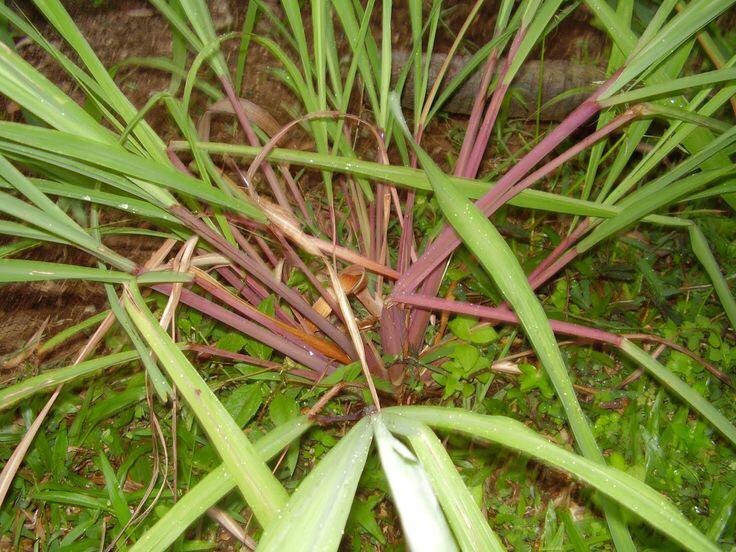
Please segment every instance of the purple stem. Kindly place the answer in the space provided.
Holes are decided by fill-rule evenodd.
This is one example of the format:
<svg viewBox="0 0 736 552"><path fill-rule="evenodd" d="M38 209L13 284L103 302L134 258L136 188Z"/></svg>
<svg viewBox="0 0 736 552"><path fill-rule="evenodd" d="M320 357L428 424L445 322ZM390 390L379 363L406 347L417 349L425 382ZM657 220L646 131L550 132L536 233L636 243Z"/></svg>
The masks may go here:
<svg viewBox="0 0 736 552"><path fill-rule="evenodd" d="M354 199L349 191L347 182L344 179L341 186L347 206L350 223L355 235L358 248L366 257L370 258L370 252L365 250L363 246L365 242L357 237L360 233L360 225L357 216L358 208L358 204Z"/></svg>
<svg viewBox="0 0 736 552"><path fill-rule="evenodd" d="M466 171L466 167L473 145L476 140L485 101L485 96L498 60L498 51L495 49L490 52L485 66L481 84L476 94L472 111L455 170L455 176L462 176ZM431 313L425 310L413 310L409 316L409 322L404 339L410 350L414 352L418 351L422 344L430 318ZM422 285L422 291L431 294L438 290L445 270L438 267L428 276ZM417 157L412 154L412 166L416 167ZM409 267L399 269L402 274L407 271ZM387 310L394 311L393 307L389 306ZM419 138L420 140L422 132L421 128ZM398 318L395 314L393 318Z"/></svg>
<svg viewBox="0 0 736 552"><path fill-rule="evenodd" d="M406 314L405 310L400 308L396 305L385 304L382 310L379 331L381 338L381 344L385 355L402 355L404 350L406 327Z"/></svg>
<svg viewBox="0 0 736 552"><path fill-rule="evenodd" d="M172 163L176 169L185 174L191 175L191 173L184 163L181 160L175 152L169 147L166 151L167 156Z"/></svg>
<svg viewBox="0 0 736 552"><path fill-rule="evenodd" d="M475 178L484 155L503 100L511 84L503 82L509 70L511 64L527 31L527 27L521 27L518 31L513 40L504 64L498 76L498 83L487 108L484 118L477 135L473 137L472 148L467 159L460 168L460 176Z"/></svg>
<svg viewBox="0 0 736 552"><path fill-rule="evenodd" d="M568 149L525 178L506 192L502 198L503 205L524 190L530 187L535 183L548 175L586 149L636 118L642 112L637 108L627 110L604 126L587 136L572 147Z"/></svg>
<svg viewBox="0 0 736 552"><path fill-rule="evenodd" d="M203 278L195 277L195 283L212 296L229 307L264 327L268 330L291 342L307 351L313 350L308 345L295 336L279 326L275 321L251 305L246 304L240 299L234 296L226 290L214 285L208 280Z"/></svg>
<svg viewBox="0 0 736 552"><path fill-rule="evenodd" d="M374 251L373 260L382 263L381 254L383 243L383 222L385 217L384 206L384 195L386 188L384 184L379 182L376 187L375 204L374 237Z"/></svg>
<svg viewBox="0 0 736 552"><path fill-rule="evenodd" d="M335 367L328 363L327 359L311 351L307 351L289 342L268 330L204 298L199 296L187 289L182 289L180 301L210 317L257 340L321 374L327 372L334 371ZM151 286L156 290L168 295L173 287L169 284Z"/></svg>
<svg viewBox="0 0 736 552"><path fill-rule="evenodd" d="M549 256L542 261L529 276L529 281L532 289L536 289L547 281L557 272L576 257L578 252L568 251L587 231L590 227L590 220L586 219L557 246ZM635 106L618 116L608 124L586 138L578 144L538 171L526 178L519 186L523 186L527 180L533 181L533 177L549 166L555 165L552 170L566 161L571 157L568 153L576 150L573 155L584 149L581 145L586 148L632 120L641 114L641 109Z"/></svg>
<svg viewBox="0 0 736 552"><path fill-rule="evenodd" d="M303 196L296 182L287 167L288 166L280 165L279 169L287 184L306 222L311 225L313 222L308 210Z"/></svg>
<svg viewBox="0 0 736 552"><path fill-rule="evenodd" d="M493 321L506 323L519 324L519 319L515 314L506 309L444 299L431 296L416 294L400 294L391 298L394 301L427 309L445 311L472 316ZM618 335L593 328L561 321L550 320L550 324L554 332L620 347L624 338Z"/></svg>
<svg viewBox="0 0 736 552"><path fill-rule="evenodd" d="M484 118L470 154L463 168L461 176L472 178L476 177L485 152L503 100L510 85L499 82L497 87L486 110ZM508 65L508 60L504 68L505 70Z"/></svg>
<svg viewBox="0 0 736 552"><path fill-rule="evenodd" d="M268 291L255 281L230 267L219 267L216 270L231 286L251 304L257 305L268 296Z"/></svg>
<svg viewBox="0 0 736 552"><path fill-rule="evenodd" d="M617 72L584 102L498 181L494 187L475 203L486 216L490 216L506 202L525 188L515 186L519 180L566 138L601 109L596 100L618 76ZM436 295L444 272L442 263L461 242L453 228L447 225L440 235L411 268L403 274L394 287L394 295L413 291L423 281L422 292L427 295ZM417 311L412 314L408 331L410 344L413 351L420 347L429 319L429 312ZM528 187L547 173L544 167L535 173L536 179L529 178L524 181L524 187ZM601 135L596 132L596 139L601 139ZM588 146L592 143L584 141Z"/></svg>
<svg viewBox="0 0 736 552"><path fill-rule="evenodd" d="M287 258L292 264L302 272L336 315L342 319L342 313L338 306L331 295L327 291L323 284L318 280L312 271L308 268L304 262L296 253L281 233L276 230L275 235L280 242Z"/></svg>
<svg viewBox="0 0 736 552"><path fill-rule="evenodd" d="M585 234L589 227L589 221L586 219L572 232L562 240L548 256L533 270L528 279L532 289L536 289L544 283L551 275L545 277L546 271L554 263L571 247Z"/></svg>
<svg viewBox="0 0 736 552"><path fill-rule="evenodd" d="M235 240L244 252L255 262L259 263L265 270L270 270L267 264L263 260L255 248L242 234L234 225L231 225L231 231Z"/></svg>
<svg viewBox="0 0 736 552"><path fill-rule="evenodd" d="M397 259L397 271L401 273L405 272L409 267L411 263L411 251L414 244L413 219L413 210L416 193L411 189L407 194L404 212L404 217L399 245L399 249Z"/></svg>
<svg viewBox="0 0 736 552"><path fill-rule="evenodd" d="M200 357L218 357L247 363L270 370L279 371L283 370L283 365L276 362L260 359L247 355L232 352L214 347L193 343L187 344L187 349L196 353ZM317 381L319 376L312 371L301 370L297 369L292 369L288 372L293 375L299 376L313 381Z"/></svg>
<svg viewBox="0 0 736 552"><path fill-rule="evenodd" d="M468 125L455 169L455 176L462 176L474 143L476 141L488 89L498 61L499 50L495 47L489 54L488 58L485 65L480 87L476 94Z"/></svg>
<svg viewBox="0 0 736 552"><path fill-rule="evenodd" d="M268 296L268 292L253 279L239 273L231 267L221 267L216 270L233 288L251 304L258 305ZM275 305L275 315L278 320L293 327L298 327L293 319L283 311L279 305Z"/></svg>
<svg viewBox="0 0 736 552"><path fill-rule="evenodd" d="M552 263L545 269L536 274L534 280L529 282L534 290L546 282L560 270L572 261L577 255L577 250L573 248L567 251Z"/></svg>
<svg viewBox="0 0 736 552"><path fill-rule="evenodd" d="M402 355L407 344L408 329L410 325L410 321L404 309L399 309L396 305L386 304L382 310L381 317L380 332L384 353L390 355ZM397 266L398 273L402 273L409 269L411 261L411 252L414 240L413 223L413 210L415 195L414 191L408 191L402 231L400 239ZM414 165L417 160L413 160Z"/></svg>
<svg viewBox="0 0 736 552"><path fill-rule="evenodd" d="M431 315L430 311L413 309L410 315L409 325L407 338L410 350L413 352L418 352L424 341L426 331ZM424 281L421 288L422 293L429 295L436 295L440 287L442 279L444 275L444 265L436 268Z"/></svg>
<svg viewBox="0 0 736 552"><path fill-rule="evenodd" d="M271 264L274 268L279 262L279 260L275 254L268 245L266 241L259 235L254 235L257 244Z"/></svg>
<svg viewBox="0 0 736 552"><path fill-rule="evenodd" d="M220 80L221 84L233 108L237 118L246 135L247 140L251 146L258 147L262 146L252 127L249 119L239 99L236 94L232 84L226 75L221 75ZM262 167L264 174L279 205L289 213L292 213L291 207L281 186L270 164L264 163ZM247 184L252 185L252 183Z"/></svg>

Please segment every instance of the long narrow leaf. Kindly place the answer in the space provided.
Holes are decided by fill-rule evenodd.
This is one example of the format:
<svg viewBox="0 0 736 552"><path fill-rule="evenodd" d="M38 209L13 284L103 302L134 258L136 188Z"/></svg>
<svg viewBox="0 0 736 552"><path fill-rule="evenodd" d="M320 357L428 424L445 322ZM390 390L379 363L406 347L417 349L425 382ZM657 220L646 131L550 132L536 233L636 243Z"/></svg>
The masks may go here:
<svg viewBox="0 0 736 552"><path fill-rule="evenodd" d="M389 413L383 417L389 429L406 437L428 476L453 531L463 551L487 552L492 551L500 552L506 550L499 538L489 526L485 516L476 503L456 469L440 440L426 425L403 419L398 423L392 423L392 417Z"/></svg>
<svg viewBox="0 0 736 552"><path fill-rule="evenodd" d="M8 386L0 390L0 410L5 410L30 397L57 387L59 385L73 381L77 381L111 367L134 361L138 358L138 353L134 351L124 351L119 353L98 357L75 365L45 371L38 375L23 380L16 384Z"/></svg>
<svg viewBox="0 0 736 552"><path fill-rule="evenodd" d="M375 435L382 466L390 485L393 501L397 508L409 549L418 551L423 550L448 551L458 550L423 466L405 445L390 434L382 418L377 418L375 422Z"/></svg>
<svg viewBox="0 0 736 552"><path fill-rule="evenodd" d="M267 527L258 547L260 551L299 552L303 550L338 550L357 487L372 442L373 418L364 418L324 457L301 483L275 522Z"/></svg>

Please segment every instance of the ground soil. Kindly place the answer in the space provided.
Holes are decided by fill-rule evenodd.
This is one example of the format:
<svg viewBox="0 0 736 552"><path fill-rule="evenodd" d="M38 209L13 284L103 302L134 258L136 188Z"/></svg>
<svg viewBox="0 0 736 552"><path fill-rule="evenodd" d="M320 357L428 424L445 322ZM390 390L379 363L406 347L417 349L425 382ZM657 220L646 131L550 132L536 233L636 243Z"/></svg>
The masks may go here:
<svg viewBox="0 0 736 552"><path fill-rule="evenodd" d="M102 286L88 283L64 282L4 286L0 291L0 357L0 382L12 376L2 368L4 362L15 357L47 319L43 334L46 338L104 308L106 300ZM171 34L163 18L144 0L105 0L96 8L92 0L76 0L65 3L73 18L104 64L109 68L132 57L171 56ZM263 49L253 47L243 87L243 96L261 105L281 123L289 122L299 105L269 72L275 64ZM578 9L546 42L545 56L549 59L590 59L599 56L605 47L601 34L591 27L584 12ZM158 71L127 67L116 74L116 82L137 107L143 106L151 94L168 86L169 76ZM82 96L73 83L39 48L25 39L18 44L20 53L43 72L64 91L81 100ZM462 47L469 53L486 41L492 32L496 7L494 2L486 2ZM423 143L431 153L438 153L452 146L453 131L462 127L464 119L445 118L433 127ZM454 37L447 31L461 26L472 4L468 2L445 2L447 12L444 18L445 26L438 34L438 52L449 48ZM106 243L137 261L144 261L158 246L160 241L150 238L117 238ZM92 265L92 259L67 247L40 247L22 255L27 258ZM165 140L176 138L176 132L163 109L156 109L146 118ZM30 1L19 2L22 9L46 36L62 46L61 40L35 10ZM17 106L0 98L0 117L7 120L20 120L21 114ZM408 25L395 25L394 45L406 48L411 42ZM242 139L226 121L213 129L221 138L236 142ZM246 2L231 0L227 7L235 24L243 20ZM396 21L408 20L405 3L396 3ZM225 48L228 59L235 60L237 41L230 41ZM194 113L204 110L204 98L196 97ZM376 10L376 35L380 33L380 10ZM256 30L268 34L269 29L262 26ZM116 214L106 214L109 223ZM215 0L210 4L222 4L224 0ZM277 3L269 2L278 13ZM231 30L232 24L220 30Z"/></svg>

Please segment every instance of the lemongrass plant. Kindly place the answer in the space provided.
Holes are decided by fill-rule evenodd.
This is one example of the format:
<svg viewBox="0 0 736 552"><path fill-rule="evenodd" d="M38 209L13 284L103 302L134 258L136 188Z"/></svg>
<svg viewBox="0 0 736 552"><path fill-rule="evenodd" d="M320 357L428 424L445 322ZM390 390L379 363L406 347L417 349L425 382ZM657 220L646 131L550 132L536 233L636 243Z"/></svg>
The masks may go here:
<svg viewBox="0 0 736 552"><path fill-rule="evenodd" d="M493 35L450 82L429 82L429 65L443 11L441 1L409 0L410 61L392 82L392 1L366 3L282 0L283 21L267 2L250 1L241 34L218 36L204 0L150 0L171 25L175 46L173 59L129 60L171 72L171 86L139 109L125 97L58 0L33 0L36 7L75 53L73 59L9 7L0 3L0 15L44 49L78 84L88 101L81 107L7 45L0 44L0 92L45 125L0 122L0 209L6 216L0 232L21 240L23 249L44 242L73 246L95 257L98 268L17 259L11 246L0 261L0 283L76 279L105 284L111 308L92 340L95 345L116 321L131 341L133 350L90 358L92 343L68 367L54 369L0 391L0 409L14 408L35 394L55 390L11 456L0 477L0 500L4 500L61 387L138 358L162 402L181 398L222 462L161 514L118 509L118 526L105 543L144 551L169 549L197 519L236 487L258 523L252 530L262 550L338 549L373 440L410 549L504 550L502 543L433 430L456 433L513 450L566 473L597 491L612 543L618 551L636 549L627 522L633 513L671 542L694 551L718 549L669 500L630 474L608 466L581 406L556 334L589 341L630 359L718 431L718 438L736 447L735 425L698 392L628 337L548 317L535 292L574 259L639 223L685 230L731 326L736 326L736 302L697 221L669 212L676 204L719 195L735 208L736 127L716 117L736 92L735 58L723 59L716 70L681 76L698 37L707 37L708 25L733 5L733 0L695 0L676 11L676 2L663 2L640 35L630 26L633 0L621 0L615 10L606 2L587 0L585 4L611 36L608 74L585 100L491 183L479 173L517 73L547 34L576 6L557 0L500 1ZM316 413L290 420L253 444L185 352L198 346L172 340L177 305L185 305L275 351L281 360L260 365L311 386L355 364L368 406L359 420L290 495L266 463L313 425ZM551 382L574 440L574 452L554 443L514 420L445 407L401 406L410 375L410 360L425 354L431 312L459 313L494 322L520 326ZM506 205L572 216L569 234L529 275L492 222L492 215ZM59 207L54 197L86 202L94 222L101 207L119 210L155 226L166 239L158 252L142 266L106 246L96 225L86 229ZM420 145L447 99L476 70L483 74L452 176L445 173ZM238 97L243 78L249 79L248 51L256 43L281 66L278 73L304 108L296 121L282 128L259 107ZM437 297L449 258L462 244L488 275L506 303L490 306ZM194 90L201 90L233 113L246 139L246 145L210 142L194 124L189 111ZM579 198L532 188L580 157L589 163ZM416 200L433 195L446 222L433 241L417 240ZM183 139L166 145L144 117L156 103L164 104ZM318 170L325 203L310 204L295 175L298 167ZM280 149L279 143L296 126L313 138L315 152ZM399 98L408 74L414 79L412 127L405 121ZM455 38L450 55L457 50L481 7L478 0ZM235 66L229 66L221 46L236 37L241 41ZM372 140L370 159L354 146L362 128ZM283 267L301 274L312 290L290 285ZM271 36L252 34L259 16L275 26ZM167 298L160 313L143 296L152 292ZM662 172L662 160L679 151L674 167ZM646 136L650 145L642 157L633 155ZM363 95L368 111L349 113ZM220 90L204 79L207 67L215 75ZM269 297L276 298L271 310L257 308ZM729 377L713 367L713 374L730 384ZM372 318L376 332L362 331Z"/></svg>

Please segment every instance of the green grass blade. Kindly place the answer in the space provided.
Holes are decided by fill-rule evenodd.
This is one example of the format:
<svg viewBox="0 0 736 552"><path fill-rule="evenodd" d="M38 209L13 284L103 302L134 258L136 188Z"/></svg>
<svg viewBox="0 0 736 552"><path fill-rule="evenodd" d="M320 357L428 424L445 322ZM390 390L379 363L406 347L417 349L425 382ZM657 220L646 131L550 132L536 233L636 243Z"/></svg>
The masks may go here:
<svg viewBox="0 0 736 552"><path fill-rule="evenodd" d="M103 474L106 489L108 497L108 502L120 526L125 527L132 516L121 484L117 478L115 472L103 450L100 450L98 456L99 462L99 466Z"/></svg>
<svg viewBox="0 0 736 552"><path fill-rule="evenodd" d="M103 310L78 323L63 329L41 344L37 350L38 355L42 357L47 353L54 349L74 336L97 325L105 319L111 312L110 310Z"/></svg>
<svg viewBox="0 0 736 552"><path fill-rule="evenodd" d="M235 86L236 94L240 97L250 44L258 12L258 2L249 2L241 30L241 37L236 66L235 79Z"/></svg>
<svg viewBox="0 0 736 552"><path fill-rule="evenodd" d="M328 24L327 18L328 2L320 1L314 1L311 6L313 33L313 38L314 72L316 83L316 101L321 111L327 109L327 49L329 48L327 31L326 28Z"/></svg>
<svg viewBox="0 0 736 552"><path fill-rule="evenodd" d="M392 0L383 0L382 4L381 55L380 71L379 94L379 111L377 115L377 123L380 129L387 129L389 112L388 108L390 87L392 60L392 33L391 26Z"/></svg>
<svg viewBox="0 0 736 552"><path fill-rule="evenodd" d="M708 531L708 537L714 540L718 540L725 529L734 509L734 504L736 501L736 486L733 486L722 500L722 505L716 513Z"/></svg>
<svg viewBox="0 0 736 552"><path fill-rule="evenodd" d="M204 477L181 498L149 529L141 537L130 550L130 552L165 552L185 530L211 507L215 505L236 486L235 480L224 465L220 465ZM312 425L305 415L293 419L277 427L253 444L257 453L264 461L270 460L293 441L301 436Z"/></svg>
<svg viewBox="0 0 736 552"><path fill-rule="evenodd" d="M658 362L652 356L630 341L624 340L620 348L624 353L644 368L705 418L725 436L732 444L736 446L736 427L705 398Z"/></svg>
<svg viewBox="0 0 736 552"><path fill-rule="evenodd" d="M202 65L220 52L221 43L238 35L235 33L228 33L228 34L215 38L213 42L205 43L197 53L191 65L186 77L182 101L185 112L188 113L190 105L191 95L198 79L197 75Z"/></svg>
<svg viewBox="0 0 736 552"><path fill-rule="evenodd" d="M302 9L298 0L282 0L281 4L295 40L299 57L304 71L305 81L311 96L315 97L314 86L314 72L305 33L304 24L302 17Z"/></svg>
<svg viewBox="0 0 736 552"><path fill-rule="evenodd" d="M47 232L15 222L5 221L0 221L0 234L16 238L20 238L44 242L57 243L67 245L72 244L69 241ZM0 196L0 201L2 200L2 196Z"/></svg>
<svg viewBox="0 0 736 552"><path fill-rule="evenodd" d="M552 19L557 13L562 0L546 0L540 4L539 0L534 0L527 3L523 11L521 26L524 31L524 36L510 64L507 72L502 82L507 85L511 83L532 50L536 47L539 40Z"/></svg>
<svg viewBox="0 0 736 552"><path fill-rule="evenodd" d="M650 85L614 95L600 102L604 106L608 107L625 103L631 103L640 101L647 98L667 95L689 89L708 86L725 82L736 80L736 68L731 67L713 71L700 73L671 80L667 82Z"/></svg>
<svg viewBox="0 0 736 552"><path fill-rule="evenodd" d="M134 324L121 304L117 293L112 285L106 284L105 289L108 302L119 326L122 328L137 352L149 378L160 400L165 404L172 395L172 391L171 387L159 368L155 358L136 329ZM95 210L91 211L95 216Z"/></svg>
<svg viewBox="0 0 736 552"><path fill-rule="evenodd" d="M133 281L133 277L125 272L107 270L48 262L11 259L1 259L0 264L0 283L66 280L85 280L106 283L121 283Z"/></svg>
<svg viewBox="0 0 736 552"><path fill-rule="evenodd" d="M90 115L75 102L18 55L5 45L0 43L0 93L17 102L45 122L57 129L108 143L114 143L115 139L113 134L99 125Z"/></svg>
<svg viewBox="0 0 736 552"><path fill-rule="evenodd" d="M313 91L310 89L307 81L299 70L297 65L291 60L287 53L280 45L270 38L264 37L256 36L252 39L258 44L267 50L279 61L291 80L290 84L297 92L308 111L316 111L318 110Z"/></svg>
<svg viewBox="0 0 736 552"><path fill-rule="evenodd" d="M266 158L272 161L288 163L386 181L402 187L423 191L431 191L432 187L425 172L419 169L395 165L388 165L352 158L295 150L275 148ZM533 189L526 189L512 199L509 203L514 206L574 215L609 218L620 212L619 208ZM221 143L199 143L199 148L212 153L225 154L253 159L259 154L261 148ZM452 185L468 198L476 199L487 193L493 184L485 181L448 176ZM189 150L189 145L185 142L177 141L172 144L175 150Z"/></svg>
<svg viewBox="0 0 736 552"><path fill-rule="evenodd" d="M207 6L203 0L179 0L185 14L198 37L202 45L215 44L218 40L210 13ZM209 62L213 70L218 77L229 77L229 71L224 56L221 52L217 52L209 58ZM201 51L203 47L198 47L196 50Z"/></svg>
<svg viewBox="0 0 736 552"><path fill-rule="evenodd" d="M53 232L74 244L96 255L120 269L130 271L134 268L135 264L106 247L97 239L91 236L72 219L0 154L0 181L4 181L14 188L34 204L37 209L27 205L21 205L20 201L3 193L0 193L4 198L3 205L0 209L11 215L19 217L45 230Z"/></svg>
<svg viewBox="0 0 736 552"><path fill-rule="evenodd" d="M197 51L201 49L203 43L199 38L195 32L191 29L183 15L173 6L169 4L166 0L150 0L151 4L161 13L171 26L186 42L192 50Z"/></svg>
<svg viewBox="0 0 736 552"><path fill-rule="evenodd" d="M411 56L409 62L413 67L413 77L415 85L413 104L415 113L421 113L427 89L423 76L423 71L424 65L421 57L423 52L422 41L423 31L422 17L423 3L421 0L410 0L408 3L409 17L412 35L412 47ZM434 33L430 32L429 41L426 54L430 56L432 52ZM415 126L414 131L417 132L417 125L418 121L415 121ZM436 29L436 25L430 28ZM437 14L434 19L438 19Z"/></svg>
<svg viewBox="0 0 736 552"><path fill-rule="evenodd" d="M42 210L50 218L51 218L61 225L78 230L82 234L86 234L70 216L68 215L35 186L3 156L0 155L0 178L3 179L38 208Z"/></svg>
<svg viewBox="0 0 736 552"><path fill-rule="evenodd" d="M609 140L605 139L598 142L591 148L587 166L583 188L581 195L581 199L589 199L604 156L604 150L609 149ZM605 75L609 76L623 64L625 60L625 56L621 50L614 44L611 48L609 56ZM634 0L622 0L618 2L616 13L629 25L633 12ZM606 110L599 115L596 130L599 130L614 119L616 113L612 110ZM571 227L577 226L578 221L576 218L571 225Z"/></svg>
<svg viewBox="0 0 736 552"><path fill-rule="evenodd" d="M376 45L371 35L361 34L359 21L364 21L364 12L372 10L373 4L366 6L366 10L360 15L356 15L356 11L350 2L334 2L333 7L339 18L345 35L349 40L353 56L358 58L358 68L360 72L362 83L365 87L371 108L375 115L380 111L377 88L378 74L373 69L378 67L379 63Z"/></svg>
<svg viewBox="0 0 736 552"><path fill-rule="evenodd" d="M607 2L600 0L585 0L587 6L599 19L611 38L624 54L628 56L634 51L637 43L637 36L631 29L626 19L618 17ZM672 148L676 147L681 142L691 153L696 153L709 145L712 140L710 132L706 129L683 125L684 129L676 143L672 144ZM685 61L681 56L679 60L672 56L653 71L645 76L645 81L650 84L656 84L676 78ZM721 154L707 161L704 165L705 169L719 168L725 164L730 163L728 157ZM731 194L723 196L732 208L736 208L736 195ZM676 98L674 104L685 108L685 101L681 98ZM662 152L657 146L655 153L661 153L660 161L670 150ZM651 153L645 157L640 164L651 161L653 157ZM645 128L633 145L634 147L645 133ZM734 94L732 90L725 98L724 102ZM653 168L659 161L650 164L649 169ZM648 122L643 121L635 124L640 126ZM690 8L700 3L692 2ZM609 96L617 90L609 90ZM627 162L622 162L621 169L625 166ZM634 182L629 182L628 187L633 186ZM631 147L628 154L634 153ZM702 113L707 116L713 113ZM706 92L702 98L708 97Z"/></svg>
<svg viewBox="0 0 736 552"><path fill-rule="evenodd" d="M138 57L134 56L125 59L110 68L110 73L116 73L120 68L131 67L142 67L152 69L169 73L180 81L186 77L187 71L174 63L171 59L167 58L154 56L148 57ZM201 79L195 80L195 87L207 95L211 100L216 101L222 98L223 94L218 89ZM169 91L172 95L176 92Z"/></svg>
<svg viewBox="0 0 736 552"><path fill-rule="evenodd" d="M24 379L18 383L4 388L0 390L0 411L13 407L18 403L37 394L53 390L56 386L70 382L75 382L103 371L108 368L131 362L139 358L137 351L125 351L99 357L71 366L44 371L39 375Z"/></svg>
<svg viewBox="0 0 736 552"><path fill-rule="evenodd" d="M643 105L645 112L652 115L667 119L682 121L707 128L719 134L726 132L731 129L732 125L714 118L704 116L689 110L660 104L654 104L648 103Z"/></svg>
<svg viewBox="0 0 736 552"><path fill-rule="evenodd" d="M300 484L275 522L268 526L258 546L259 551L296 552L304 550L338 550L360 477L371 445L374 419L365 417L320 461Z"/></svg>
<svg viewBox="0 0 736 552"><path fill-rule="evenodd" d="M135 286L128 286L123 301L125 309L138 330L158 358L164 369L194 414L236 481L241 492L261 525L266 528L275 518L280 509L286 504L288 497L284 489L261 459L252 445L200 375L157 322L143 301Z"/></svg>
<svg viewBox="0 0 736 552"><path fill-rule="evenodd" d="M736 301L721 270L702 231L697 225L693 223L688 228L691 245L693 251L710 278L715 291L728 318L732 328L736 328Z"/></svg>
<svg viewBox="0 0 736 552"><path fill-rule="evenodd" d="M484 62L487 58L490 52L495 48L502 50L517 30L520 22L520 10L517 10L514 16L505 30L500 34L482 47L469 58L467 62L450 81L443 89L433 104L426 121L432 120L436 114L449 99L461 86Z"/></svg>
<svg viewBox="0 0 736 552"><path fill-rule="evenodd" d="M68 243L86 251L101 260L124 272L132 272L135 268L135 263L111 250L90 236L75 229L64 226L51 219L41 211L6 193L0 191L0 211L16 217L39 228L34 232L33 228L19 229L19 236L61 243ZM4 226L3 231L11 230L12 226L7 222Z"/></svg>
<svg viewBox="0 0 736 552"><path fill-rule="evenodd" d="M684 547L695 552L716 551L717 547L686 519L668 499L629 474L577 455L551 443L518 421L500 416L485 416L458 409L416 406L404 407L393 407L383 410L388 414L394 414L424 423L434 428L461 433L473 438L484 439L530 456L547 464L563 470L590 485L636 514L657 530L667 535Z"/></svg>
<svg viewBox="0 0 736 552"><path fill-rule="evenodd" d="M36 6L76 52L95 80L104 94L104 99L123 119L127 124L136 114L137 110L124 94L119 89L106 69L64 8L59 0L33 0ZM144 121L136 127L135 134L141 142L149 156L160 161L165 161L165 144L147 123Z"/></svg>
<svg viewBox="0 0 736 552"><path fill-rule="evenodd" d="M672 124L653 147L652 151L643 157L639 162L624 178L609 197L604 198L606 203L612 203L618 200L651 171L658 167L664 158L681 144L690 145L696 140L700 150L711 142L700 141L703 129L698 129L694 124L685 124L678 121ZM736 93L736 86L728 86L717 92L709 99L710 91L706 89L697 94L689 104L684 105L684 109L701 116L711 116ZM708 100L701 108L701 105L707 98Z"/></svg>
<svg viewBox="0 0 736 552"><path fill-rule="evenodd" d="M397 418L388 414L382 416L390 430L407 438L418 459L424 468L461 549L467 551L487 552L492 551L501 552L506 550L499 538L491 529L485 516L474 500L441 442L437 437L426 425L414 422L405 418Z"/></svg>
<svg viewBox="0 0 736 552"><path fill-rule="evenodd" d="M164 210L148 202L132 197L100 190L82 185L45 179L34 178L30 180L35 187L45 194L68 198L113 208L136 216L157 219L170 223L177 223L178 219ZM4 184L0 182L0 188Z"/></svg>
<svg viewBox="0 0 736 552"><path fill-rule="evenodd" d="M628 197L621 205L622 210L617 216L603 222L588 236L578 244L577 249L580 253L588 250L608 237L625 228L666 205L701 188L711 182L736 172L736 164L722 168L701 172L678 180L682 173L676 170L668 172L659 179ZM730 134L736 139L736 126Z"/></svg>
<svg viewBox="0 0 736 552"><path fill-rule="evenodd" d="M600 98L605 99L613 95L638 76L672 53L682 44L693 37L702 28L734 4L735 0L696 0L687 5L684 9L671 20L645 45L634 53L617 79Z"/></svg>
<svg viewBox="0 0 736 552"><path fill-rule="evenodd" d="M0 283L45 281L64 280L86 280L108 284L131 283L136 280L132 275L124 272L50 262L13 259L0 259ZM188 273L165 271L157 271L155 272L147 272L138 276L137 281L143 284L150 285L160 283L190 283L193 277Z"/></svg>
<svg viewBox="0 0 736 552"><path fill-rule="evenodd" d="M154 184L154 188L163 187L193 196L214 205L236 210L261 222L265 222L265 216L253 203L244 199L231 197L209 186L205 186L202 181L178 171L168 164L164 164L129 153L121 147L101 147L99 142L57 131L13 123L1 122L0 127L0 137L20 143L28 147L36 148L52 153L93 164L103 169L121 174L138 181ZM172 204L163 204L165 208Z"/></svg>
<svg viewBox="0 0 736 552"><path fill-rule="evenodd" d="M458 550L423 466L404 444L391 435L380 415L375 421L374 427L376 440L383 470L388 480L394 504L397 508L409 550L438 550L449 551Z"/></svg>

